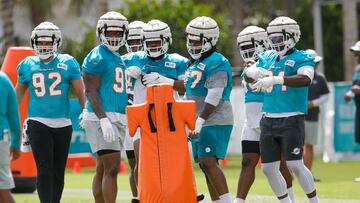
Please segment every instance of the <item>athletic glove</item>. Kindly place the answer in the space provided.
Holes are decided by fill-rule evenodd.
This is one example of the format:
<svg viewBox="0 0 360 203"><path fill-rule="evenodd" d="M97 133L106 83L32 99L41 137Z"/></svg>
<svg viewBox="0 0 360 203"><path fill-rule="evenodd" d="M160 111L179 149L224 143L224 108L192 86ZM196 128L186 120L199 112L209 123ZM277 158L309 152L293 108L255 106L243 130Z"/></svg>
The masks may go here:
<svg viewBox="0 0 360 203"><path fill-rule="evenodd" d="M253 85L253 87L256 92L261 92L259 91L270 93L272 89L273 86L278 84L283 85L284 81L284 78L280 76L269 76L271 77L266 77L259 80Z"/></svg>
<svg viewBox="0 0 360 203"><path fill-rule="evenodd" d="M263 68L259 67L255 67L253 64L251 67L245 69L245 73L247 77L252 79L256 81L258 80L266 77L266 74L267 70Z"/></svg>
<svg viewBox="0 0 360 203"><path fill-rule="evenodd" d="M152 85L156 84L165 83L172 85L174 84L174 80L163 76L158 73L154 72L153 72L149 74L146 74L143 78L144 85Z"/></svg>
<svg viewBox="0 0 360 203"><path fill-rule="evenodd" d="M79 118L79 125L80 129L85 129L84 126L84 122L83 115L84 115L82 110L81 115L80 113L78 120Z"/></svg>
<svg viewBox="0 0 360 203"><path fill-rule="evenodd" d="M205 122L205 120L203 118L199 117L196 120L196 122L195 129L192 131L191 132L189 135L190 138L194 138L198 137L199 132L201 131L202 127Z"/></svg>
<svg viewBox="0 0 360 203"><path fill-rule="evenodd" d="M142 72L140 68L136 66L132 66L130 67L125 70L125 74L129 76L130 77L137 79L139 79L141 75Z"/></svg>
<svg viewBox="0 0 360 203"><path fill-rule="evenodd" d="M107 142L114 142L115 140L115 131L113 129L112 124L108 118L106 117L101 119L100 118L100 123L104 139Z"/></svg>

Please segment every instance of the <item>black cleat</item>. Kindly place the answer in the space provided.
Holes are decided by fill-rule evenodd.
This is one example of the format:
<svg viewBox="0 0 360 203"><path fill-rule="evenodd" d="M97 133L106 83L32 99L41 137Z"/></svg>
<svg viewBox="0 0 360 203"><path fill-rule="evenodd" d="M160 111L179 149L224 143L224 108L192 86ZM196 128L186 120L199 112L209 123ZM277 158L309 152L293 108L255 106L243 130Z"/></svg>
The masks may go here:
<svg viewBox="0 0 360 203"><path fill-rule="evenodd" d="M137 199L133 199L132 198L131 203L139 203L141 202Z"/></svg>
<svg viewBox="0 0 360 203"><path fill-rule="evenodd" d="M204 200L205 196L202 194L201 194L197 196L197 202L199 202L203 200Z"/></svg>

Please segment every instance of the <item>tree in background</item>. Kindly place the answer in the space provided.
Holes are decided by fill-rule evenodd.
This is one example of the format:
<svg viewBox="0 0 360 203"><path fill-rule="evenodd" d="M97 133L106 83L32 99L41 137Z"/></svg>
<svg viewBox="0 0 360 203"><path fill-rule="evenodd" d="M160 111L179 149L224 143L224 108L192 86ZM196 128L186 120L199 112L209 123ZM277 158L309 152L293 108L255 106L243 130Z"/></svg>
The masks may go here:
<svg viewBox="0 0 360 203"><path fill-rule="evenodd" d="M176 52L186 57L188 56L186 45L185 29L187 24L194 18L198 16L208 16L214 18L220 27L220 36L217 47L227 58L231 59L233 55L232 50L228 47L231 47L233 40L231 34L229 19L229 13L220 11L213 5L215 4L196 3L192 0L180 0L176 1L168 0L125 0L125 6L118 10L128 18L129 22L136 20L140 20L147 22L153 19L158 19L163 21L170 26L172 33L173 43L168 53Z"/></svg>
<svg viewBox="0 0 360 203"><path fill-rule="evenodd" d="M13 0L1 0L0 4L1 8L1 16L3 23L3 34L1 38L1 43L3 43L3 49L1 52L5 54L6 51L8 47L13 46L15 45L14 26L13 18L14 2Z"/></svg>

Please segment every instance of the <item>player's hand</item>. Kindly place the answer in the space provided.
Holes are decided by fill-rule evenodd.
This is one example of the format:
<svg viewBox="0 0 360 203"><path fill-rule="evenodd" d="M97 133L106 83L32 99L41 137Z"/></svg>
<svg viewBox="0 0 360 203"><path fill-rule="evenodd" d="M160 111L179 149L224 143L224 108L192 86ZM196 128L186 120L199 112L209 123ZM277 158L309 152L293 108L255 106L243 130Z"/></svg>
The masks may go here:
<svg viewBox="0 0 360 203"><path fill-rule="evenodd" d="M263 68L259 67L254 66L256 65L251 65L253 66L246 68L245 73L245 75L249 78L250 78L256 81L258 80L266 77L266 74L267 70Z"/></svg>
<svg viewBox="0 0 360 203"><path fill-rule="evenodd" d="M143 77L143 81L144 85L152 85L156 84L165 83L172 85L174 84L174 80L161 75L159 73L153 72L149 74L147 74Z"/></svg>
<svg viewBox="0 0 360 203"><path fill-rule="evenodd" d="M10 160L12 161L17 160L20 156L20 150L19 149L11 148L10 149Z"/></svg>
<svg viewBox="0 0 360 203"><path fill-rule="evenodd" d="M78 122L79 120L79 125L80 129L84 129L84 119L83 118L84 114L82 110L81 115L80 113L78 120L79 118Z"/></svg>
<svg viewBox="0 0 360 203"><path fill-rule="evenodd" d="M189 133L189 137L193 139L194 138L198 137L199 134L205 121L203 118L199 117L198 117L196 121L195 129Z"/></svg>
<svg viewBox="0 0 360 203"><path fill-rule="evenodd" d="M311 109L315 107L315 106L312 101L308 101L308 109Z"/></svg>
<svg viewBox="0 0 360 203"><path fill-rule="evenodd" d="M106 117L101 119L100 118L100 123L104 139L107 142L114 142L115 140L115 132L112 126L112 124L108 118Z"/></svg>
<svg viewBox="0 0 360 203"><path fill-rule="evenodd" d="M353 87L352 85L351 91L356 94L360 94L360 86L358 85L354 85Z"/></svg>
<svg viewBox="0 0 360 203"><path fill-rule="evenodd" d="M344 94L344 99L346 102L350 102L354 97L354 94L351 90L347 92Z"/></svg>
<svg viewBox="0 0 360 203"><path fill-rule="evenodd" d="M125 74L130 77L137 79L139 79L141 75L142 72L140 68L136 66L132 66L130 67L125 70Z"/></svg>
<svg viewBox="0 0 360 203"><path fill-rule="evenodd" d="M278 84L282 85L284 82L284 78L280 76L269 76L271 77L266 77L261 79L254 84L253 87L256 92L261 92L259 91L270 93L271 89L274 85Z"/></svg>

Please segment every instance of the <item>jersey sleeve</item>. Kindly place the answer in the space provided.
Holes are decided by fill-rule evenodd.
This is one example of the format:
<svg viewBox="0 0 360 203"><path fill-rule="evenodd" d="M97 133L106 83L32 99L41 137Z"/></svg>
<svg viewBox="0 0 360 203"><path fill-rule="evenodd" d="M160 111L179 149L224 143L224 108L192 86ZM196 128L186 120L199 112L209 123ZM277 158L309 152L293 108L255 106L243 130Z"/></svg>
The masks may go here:
<svg viewBox="0 0 360 203"><path fill-rule="evenodd" d="M77 80L81 79L80 66L78 62L73 58L70 60L69 67L70 80Z"/></svg>
<svg viewBox="0 0 360 203"><path fill-rule="evenodd" d="M296 70L300 69L300 68L305 66L309 66L314 68L316 64L314 60L315 58L312 56L308 54L304 53L296 60L295 67Z"/></svg>
<svg viewBox="0 0 360 203"><path fill-rule="evenodd" d="M209 77L207 79L205 83L205 87L209 89L212 88L222 88L226 87L228 80L228 74L224 71L219 71L213 74Z"/></svg>
<svg viewBox="0 0 360 203"><path fill-rule="evenodd" d="M101 58L101 56L93 50L93 51L89 53L89 54L84 60L82 67L82 71L86 73L88 73L92 75L99 76L101 75L104 69L104 66L105 64Z"/></svg>
<svg viewBox="0 0 360 203"><path fill-rule="evenodd" d="M19 149L20 147L20 122L18 109L18 105L15 92L10 80L4 75L2 78L5 83L5 86L8 92L7 105L7 115L10 131L11 138L10 139L10 147L12 148Z"/></svg>
<svg viewBox="0 0 360 203"><path fill-rule="evenodd" d="M26 60L24 60L18 65L17 69L18 75L18 82L21 83L29 83L30 81L30 77L31 73L30 72L30 67L27 65Z"/></svg>

